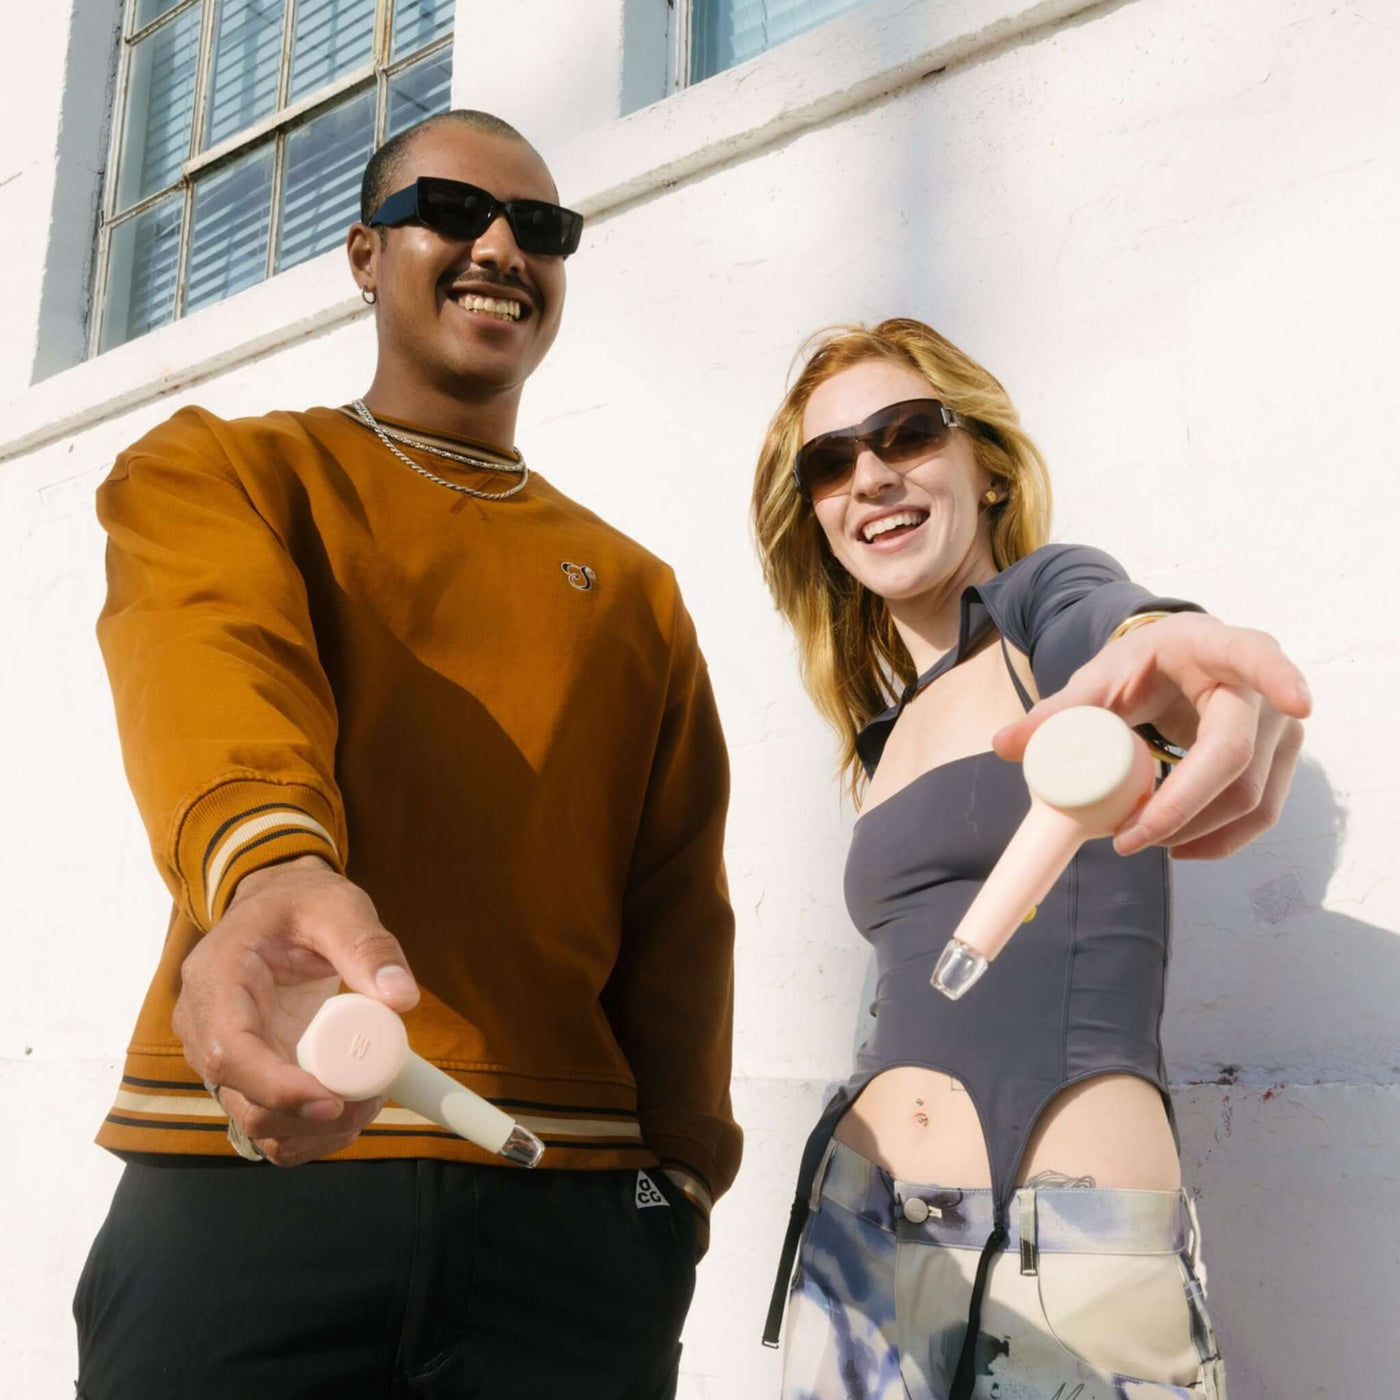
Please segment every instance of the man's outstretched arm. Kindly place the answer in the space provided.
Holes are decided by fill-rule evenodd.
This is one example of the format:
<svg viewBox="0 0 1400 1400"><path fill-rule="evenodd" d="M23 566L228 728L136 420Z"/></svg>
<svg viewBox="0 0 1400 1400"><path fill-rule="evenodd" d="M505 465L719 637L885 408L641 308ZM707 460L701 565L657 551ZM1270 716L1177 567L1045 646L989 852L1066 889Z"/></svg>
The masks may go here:
<svg viewBox="0 0 1400 1400"><path fill-rule="evenodd" d="M186 410L123 455L98 494L98 515L108 534L108 597L97 628L111 681L126 768L160 871L185 916L205 934L184 966L174 1025L194 1069L219 1088L226 1111L276 1161L293 1162L329 1152L362 1127L363 1105L348 1110L294 1064L295 1033L339 980L404 1010L418 998L401 949L379 924L368 897L343 877L347 834L334 772L336 706L318 656L303 579L275 528L255 507L219 440L217 425Z"/></svg>

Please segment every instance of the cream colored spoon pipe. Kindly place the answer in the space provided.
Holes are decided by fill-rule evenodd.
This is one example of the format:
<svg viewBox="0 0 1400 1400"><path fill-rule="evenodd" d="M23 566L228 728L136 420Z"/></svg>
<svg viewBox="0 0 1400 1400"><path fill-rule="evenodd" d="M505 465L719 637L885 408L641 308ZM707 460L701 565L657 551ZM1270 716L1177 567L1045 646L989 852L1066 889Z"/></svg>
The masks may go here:
<svg viewBox="0 0 1400 1400"><path fill-rule="evenodd" d="M954 1001L978 981L1021 924L1040 903L1085 841L1114 834L1146 800L1153 788L1157 764L1141 738L1112 712L1094 706L1069 707L1047 719L1031 736L1023 758L1023 771L1031 796L1031 808L971 904L937 962L930 983Z"/></svg>
<svg viewBox="0 0 1400 1400"><path fill-rule="evenodd" d="M410 1050L403 1021L391 1008L356 992L329 997L313 1017L297 1044L297 1063L331 1092L344 1099L358 1101L383 1095L491 1153L528 1168L537 1165L545 1149L540 1140L501 1110Z"/></svg>

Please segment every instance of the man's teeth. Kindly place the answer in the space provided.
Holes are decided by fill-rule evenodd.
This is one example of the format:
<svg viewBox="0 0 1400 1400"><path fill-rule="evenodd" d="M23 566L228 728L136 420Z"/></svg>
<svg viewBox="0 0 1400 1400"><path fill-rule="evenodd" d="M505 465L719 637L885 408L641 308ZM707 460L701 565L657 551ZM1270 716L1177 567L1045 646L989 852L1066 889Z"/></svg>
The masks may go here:
<svg viewBox="0 0 1400 1400"><path fill-rule="evenodd" d="M902 526L916 526L922 523L923 517L922 513L909 511L883 517L871 523L864 528L863 537L866 542L870 542L877 537Z"/></svg>
<svg viewBox="0 0 1400 1400"><path fill-rule="evenodd" d="M519 301L490 298L472 294L453 296L465 310L488 314L499 319L518 322L524 309Z"/></svg>

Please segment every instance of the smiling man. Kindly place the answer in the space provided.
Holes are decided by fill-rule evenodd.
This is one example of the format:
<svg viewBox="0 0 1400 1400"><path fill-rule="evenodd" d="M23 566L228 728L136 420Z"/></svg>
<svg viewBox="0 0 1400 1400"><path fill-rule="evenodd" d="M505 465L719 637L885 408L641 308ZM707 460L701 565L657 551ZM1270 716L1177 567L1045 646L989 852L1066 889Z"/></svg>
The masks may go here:
<svg viewBox="0 0 1400 1400"><path fill-rule="evenodd" d="M711 1202L734 1178L741 1144L728 1099L733 927L721 868L727 765L707 673L671 571L536 474L514 447L521 390L557 335L565 298L565 263L581 232L534 148L494 116L454 111L397 136L371 160L347 250L354 279L375 310L379 355L372 386L351 404L230 421L187 407L122 454L98 497L108 545L109 596L99 624L129 776L175 908L162 958L137 1022L116 1101L97 1139L128 1162L76 1292L81 1395L91 1400L405 1395L652 1400L674 1392L682 1327ZM317 1006L342 983L404 1012L415 1050L504 1108L546 1144L533 1172L494 1158L397 1105L343 1102L296 1065L293 1047Z"/></svg>

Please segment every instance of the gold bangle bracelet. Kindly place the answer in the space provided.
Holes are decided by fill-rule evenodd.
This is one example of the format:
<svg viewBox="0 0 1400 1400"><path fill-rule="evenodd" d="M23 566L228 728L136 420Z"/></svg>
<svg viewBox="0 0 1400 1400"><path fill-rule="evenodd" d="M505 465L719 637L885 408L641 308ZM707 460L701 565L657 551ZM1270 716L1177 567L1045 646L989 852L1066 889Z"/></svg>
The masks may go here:
<svg viewBox="0 0 1400 1400"><path fill-rule="evenodd" d="M1108 642L1114 641L1141 626L1176 615L1172 612L1157 610L1130 615L1117 625L1108 638Z"/></svg>
<svg viewBox="0 0 1400 1400"><path fill-rule="evenodd" d="M1143 739L1154 758L1167 765L1173 765L1185 758L1185 750L1173 745L1150 723L1136 726L1136 731ZM1109 643L1140 627L1177 614L1164 610L1156 610L1131 615L1123 620L1108 637Z"/></svg>

